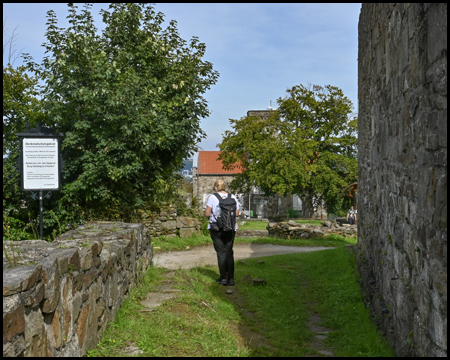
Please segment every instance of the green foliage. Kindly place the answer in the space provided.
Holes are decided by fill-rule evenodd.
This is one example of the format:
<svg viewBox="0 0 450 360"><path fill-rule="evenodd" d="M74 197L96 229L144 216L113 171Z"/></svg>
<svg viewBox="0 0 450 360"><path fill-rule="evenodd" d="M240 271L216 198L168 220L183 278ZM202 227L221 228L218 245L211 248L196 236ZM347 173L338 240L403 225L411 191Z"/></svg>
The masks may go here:
<svg viewBox="0 0 450 360"><path fill-rule="evenodd" d="M23 208L22 204L24 200L29 201L31 199L28 193L20 189L20 176L18 171L17 164L19 153L19 140L15 133L26 131L26 122L32 127L42 118L40 107L40 102L35 98L36 92L35 87L37 80L25 73L25 67L14 68L10 63L3 68L3 188L3 233L4 239L15 240L29 239L34 238L31 229L34 224L29 219L29 211L33 212L32 208L27 209Z"/></svg>
<svg viewBox="0 0 450 360"><path fill-rule="evenodd" d="M275 216L274 214L273 220L279 222L283 220L283 218L280 214L276 214Z"/></svg>
<svg viewBox="0 0 450 360"><path fill-rule="evenodd" d="M26 69L23 65L17 68L13 68L11 64L3 67L3 156L18 150L19 143L18 138L15 134L24 131L27 122L31 125L35 125L40 118L41 114L39 109L40 105L40 101L36 97L36 92L35 87L37 79L26 74Z"/></svg>
<svg viewBox="0 0 450 360"><path fill-rule="evenodd" d="M322 220L313 220L309 219L311 220L296 220L297 223L303 224L307 224L317 226L321 226L322 224Z"/></svg>
<svg viewBox="0 0 450 360"><path fill-rule="evenodd" d="M25 120L34 126L38 120L64 134L62 142L62 154L65 166L61 191L45 201L44 208L53 210L61 224L75 225L87 220L131 219L136 216L136 210L149 203L160 203L172 199L180 176L175 173L182 167L182 160L191 156L205 134L200 127L200 120L210 114L203 94L217 81L218 75L210 62L203 60L207 47L195 36L188 42L179 36L175 20L163 29L164 14L155 12L153 4L111 4L108 10L102 10L104 29L99 35L88 3L80 13L74 4L68 3L68 17L70 26L66 29L59 28L55 11L47 12L46 55L40 64L36 63L29 54L25 54L26 69L34 73L36 78L28 78L24 72L25 68L4 70L4 145L9 151L8 159L4 163L4 198L9 199L10 208L18 209L19 199L28 198L18 188L18 175L15 169L18 153L17 139L11 134L24 130ZM55 219L45 216L44 230L48 233L59 226ZM37 87L41 101L36 101L34 87L38 79L43 85ZM29 211L36 213L37 201L31 201ZM5 183L10 185L5 196ZM8 120L5 136L5 115Z"/></svg>
<svg viewBox="0 0 450 360"><path fill-rule="evenodd" d="M226 169L232 169L241 163L244 171L231 182L230 187L238 192L247 192L252 184L258 186L268 195L273 194L285 195L298 194L303 199L303 217L312 217L314 198L317 204L324 200L328 211L332 212L346 206L348 201L343 196L342 189L357 178L357 119L350 117L353 104L338 87L328 85L324 87L314 85L312 91L301 84L287 90L288 96L277 100L278 110L272 112L267 119L261 120L257 117L244 117L239 120L230 119L232 131L226 131L222 143L218 145L222 152L220 157Z"/></svg>
<svg viewBox="0 0 450 360"><path fill-rule="evenodd" d="M301 217L301 212L297 210L292 209L288 209L286 212L286 216L288 219L291 218L297 218Z"/></svg>
<svg viewBox="0 0 450 360"><path fill-rule="evenodd" d="M162 201L178 178L173 172L180 168L183 159L191 155L204 134L199 126L200 118L209 115L205 100L200 96L216 81L217 73L212 70L212 64L202 61L206 47L194 37L188 46L178 35L175 21L171 21L167 29L162 30L163 13L155 13L152 6L139 4L110 4L109 11L101 10L106 29L98 36L88 5L79 16L73 4L69 4L69 21L72 25L66 31L56 27L57 20L53 11L49 11L46 50L52 54L53 58L46 57L41 65L28 61L29 68L36 72L46 83L43 93L50 117L57 121L57 128L66 135L62 143L66 166L64 190L62 200L69 203L74 199L88 208L105 208L116 206L132 209L143 205L145 198Z"/></svg>
<svg viewBox="0 0 450 360"><path fill-rule="evenodd" d="M201 226L201 231L202 235L206 236L210 236L210 233L208 229L209 219L206 217L202 216L201 218L200 216Z"/></svg>

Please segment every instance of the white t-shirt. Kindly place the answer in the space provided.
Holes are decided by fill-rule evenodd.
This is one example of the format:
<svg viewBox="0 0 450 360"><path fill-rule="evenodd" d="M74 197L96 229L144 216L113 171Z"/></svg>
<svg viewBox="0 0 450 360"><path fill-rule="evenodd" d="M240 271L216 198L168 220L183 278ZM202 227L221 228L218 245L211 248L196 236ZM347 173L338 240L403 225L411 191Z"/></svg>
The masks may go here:
<svg viewBox="0 0 450 360"><path fill-rule="evenodd" d="M206 206L207 206L211 207L212 211L212 213L210 217L209 223L207 228L209 229L212 222L216 222L216 218L219 216L220 212L219 201L217 197L213 194L208 198ZM236 203L236 210L239 210L239 203L236 198L235 195L231 194L231 197L235 199ZM217 192L224 200L228 195L228 193Z"/></svg>

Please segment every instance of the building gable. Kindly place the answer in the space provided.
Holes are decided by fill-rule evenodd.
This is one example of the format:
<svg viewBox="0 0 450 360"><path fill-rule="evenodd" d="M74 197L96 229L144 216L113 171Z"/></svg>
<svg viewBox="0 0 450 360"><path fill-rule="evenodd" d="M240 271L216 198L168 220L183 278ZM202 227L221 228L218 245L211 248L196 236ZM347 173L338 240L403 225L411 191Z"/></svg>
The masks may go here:
<svg viewBox="0 0 450 360"><path fill-rule="evenodd" d="M218 156L220 155L221 151L199 151L198 156L198 175L217 175L221 174L226 175L232 175L242 173L242 169L239 167L232 170L224 170L223 165L221 160L218 160Z"/></svg>

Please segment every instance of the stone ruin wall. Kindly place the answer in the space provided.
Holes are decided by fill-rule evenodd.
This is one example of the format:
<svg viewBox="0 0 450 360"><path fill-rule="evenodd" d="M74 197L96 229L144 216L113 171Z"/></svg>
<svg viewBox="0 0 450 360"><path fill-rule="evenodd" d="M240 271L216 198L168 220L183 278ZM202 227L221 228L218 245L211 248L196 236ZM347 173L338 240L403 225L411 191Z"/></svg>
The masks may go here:
<svg viewBox="0 0 450 360"><path fill-rule="evenodd" d="M95 348L108 323L113 321L124 299L136 282L139 282L152 260L153 253L150 237L145 234L144 225L107 222L93 222L61 235L56 241L49 243L42 240L30 240L14 242L14 256L18 261L18 266L12 268L3 252L3 356L16 357L54 356L75 357L85 356L88 349ZM7 252L9 258L13 259L13 253L8 241Z"/></svg>
<svg viewBox="0 0 450 360"><path fill-rule="evenodd" d="M188 237L194 234L200 234L200 222L198 219L194 218L178 216L177 212L177 208L172 206L173 207L166 207L157 212L153 211L146 211L142 210L140 211L141 221L144 225L146 230L150 236L158 237L163 235L167 238L173 238L177 236L184 237L182 238Z"/></svg>
<svg viewBox="0 0 450 360"><path fill-rule="evenodd" d="M141 224L129 224L118 222L92 222L63 234L55 241L50 243L40 240L13 242L14 252L10 243L6 242L6 254L3 250L3 356L84 356L87 350L95 348L109 322L114 321L116 313L135 282L139 282L152 260L153 252L150 237L163 235L170 239L177 236L186 237L200 233L200 223L198 219L178 216L176 207L166 207L157 212L141 211ZM13 262L15 257L19 266L11 267L7 255Z"/></svg>
<svg viewBox="0 0 450 360"><path fill-rule="evenodd" d="M291 220L287 222L269 223L267 227L268 231L268 236L271 237L290 240L291 239L302 239L304 240L323 237L333 235L342 236L346 238L358 237L357 229L357 225L341 224L336 221L322 221L320 226L307 224L301 224Z"/></svg>
<svg viewBox="0 0 450 360"><path fill-rule="evenodd" d="M358 74L359 124L358 224L359 238L357 257L365 299L370 307L376 321L399 356L447 356L447 6L443 4L362 4L359 22Z"/></svg>

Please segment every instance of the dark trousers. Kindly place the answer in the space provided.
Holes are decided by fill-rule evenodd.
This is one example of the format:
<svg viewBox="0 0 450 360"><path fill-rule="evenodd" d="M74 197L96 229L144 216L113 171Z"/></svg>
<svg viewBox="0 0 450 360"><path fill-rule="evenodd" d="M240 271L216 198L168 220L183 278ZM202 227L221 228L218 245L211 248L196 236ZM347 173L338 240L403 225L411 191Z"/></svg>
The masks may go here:
<svg viewBox="0 0 450 360"><path fill-rule="evenodd" d="M228 274L228 278L234 278L234 260L233 245L234 241L235 231L224 232L222 231L215 231L210 228L210 232L214 247L217 254L218 264L220 276L223 277Z"/></svg>
<svg viewBox="0 0 450 360"><path fill-rule="evenodd" d="M353 225L354 223L354 218L350 218L350 216L348 220L350 225Z"/></svg>

